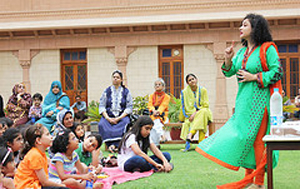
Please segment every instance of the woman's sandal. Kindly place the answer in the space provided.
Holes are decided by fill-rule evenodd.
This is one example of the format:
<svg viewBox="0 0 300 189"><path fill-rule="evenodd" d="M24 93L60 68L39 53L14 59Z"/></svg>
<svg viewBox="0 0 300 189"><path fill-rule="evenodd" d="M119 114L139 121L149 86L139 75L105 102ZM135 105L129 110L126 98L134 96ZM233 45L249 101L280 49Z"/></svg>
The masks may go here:
<svg viewBox="0 0 300 189"><path fill-rule="evenodd" d="M191 146L190 142L189 144L186 144L185 149L180 149L181 152L186 152L190 150Z"/></svg>

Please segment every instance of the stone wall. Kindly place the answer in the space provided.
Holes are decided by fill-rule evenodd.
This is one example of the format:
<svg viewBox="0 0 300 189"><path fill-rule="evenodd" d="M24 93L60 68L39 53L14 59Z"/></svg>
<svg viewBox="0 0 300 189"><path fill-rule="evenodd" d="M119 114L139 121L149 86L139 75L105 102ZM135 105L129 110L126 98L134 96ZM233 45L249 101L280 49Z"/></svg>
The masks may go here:
<svg viewBox="0 0 300 189"><path fill-rule="evenodd" d="M12 89L15 84L18 83L22 82L22 68L20 65L17 57L12 54L14 53L6 51L8 52L0 52L0 82L1 80L0 94L4 99L4 104L6 104L10 95L12 94Z"/></svg>
<svg viewBox="0 0 300 189"><path fill-rule="evenodd" d="M117 66L115 60L114 55L110 53L107 49L108 48L97 48L93 49L88 49L87 52L87 66L88 74L87 72L88 78L88 100L89 102L93 100L99 101L101 95L104 90L110 85L111 85L111 75L113 71L117 69Z"/></svg>
<svg viewBox="0 0 300 189"><path fill-rule="evenodd" d="M158 47L156 46L150 46L146 47L138 47L137 50L132 53L128 58L127 70L128 86L131 92L133 97L138 96L144 96L148 94L150 94L154 92L154 82L158 77L159 76L158 69Z"/></svg>
<svg viewBox="0 0 300 189"><path fill-rule="evenodd" d="M60 51L58 50L42 50L32 59L30 69L30 73L31 91L32 95L37 92L41 93L44 97L47 95L50 90L51 83L56 80L61 81L60 68Z"/></svg>

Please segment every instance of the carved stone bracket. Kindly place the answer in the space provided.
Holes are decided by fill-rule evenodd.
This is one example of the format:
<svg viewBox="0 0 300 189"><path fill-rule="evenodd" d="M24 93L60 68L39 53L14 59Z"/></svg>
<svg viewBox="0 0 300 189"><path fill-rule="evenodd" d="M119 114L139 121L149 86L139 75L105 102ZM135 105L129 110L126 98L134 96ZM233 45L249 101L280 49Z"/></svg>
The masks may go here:
<svg viewBox="0 0 300 189"><path fill-rule="evenodd" d="M218 63L223 62L224 62L225 59L224 54L214 54L214 58L216 59Z"/></svg>
<svg viewBox="0 0 300 189"><path fill-rule="evenodd" d="M21 50L17 51L14 51L11 53L19 59L19 62L23 69L28 69L30 67L32 58L37 55L40 51L38 50Z"/></svg>
<svg viewBox="0 0 300 189"><path fill-rule="evenodd" d="M119 64L123 64L127 65L127 63L128 59L126 58L116 58L116 62L119 66Z"/></svg>
<svg viewBox="0 0 300 189"><path fill-rule="evenodd" d="M26 69L24 68L29 68L31 64L31 61L29 60L19 60L19 62L22 67L22 68Z"/></svg>
<svg viewBox="0 0 300 189"><path fill-rule="evenodd" d="M29 74L31 73L29 71L30 67L32 58L37 55L40 51L38 50L34 50L27 49L23 50L13 51L12 54L18 58L20 66L22 67L23 71L23 82L25 85L28 91L29 93L31 89L30 78Z"/></svg>
<svg viewBox="0 0 300 189"><path fill-rule="evenodd" d="M211 52L215 52L214 51L213 47L214 48L213 44L209 43L210 44L205 44L205 48L211 51Z"/></svg>
<svg viewBox="0 0 300 189"><path fill-rule="evenodd" d="M126 86L127 82L126 69L128 61L128 56L132 53L138 48L134 47L128 47L125 45L119 45L121 46L116 46L112 48L108 48L107 50L115 56L115 60L119 70L123 72L123 82Z"/></svg>
<svg viewBox="0 0 300 189"><path fill-rule="evenodd" d="M38 53L39 55L40 50L31 50L30 53L30 58L32 61L32 58L36 56Z"/></svg>

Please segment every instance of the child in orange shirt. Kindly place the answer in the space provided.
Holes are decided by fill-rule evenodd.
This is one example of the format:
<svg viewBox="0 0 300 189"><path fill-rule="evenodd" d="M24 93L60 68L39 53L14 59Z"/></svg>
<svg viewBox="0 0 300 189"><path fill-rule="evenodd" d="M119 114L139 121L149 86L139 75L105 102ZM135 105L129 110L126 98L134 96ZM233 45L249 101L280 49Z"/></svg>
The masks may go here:
<svg viewBox="0 0 300 189"><path fill-rule="evenodd" d="M61 189L65 188L65 184L59 184L52 182L48 180L48 163L46 153L45 154L46 149L52 145L52 141L53 139L48 130L48 129L40 124L28 127L25 132L25 147L22 153L26 155L19 165L16 173L14 178L14 182L17 189L31 188L36 189Z"/></svg>

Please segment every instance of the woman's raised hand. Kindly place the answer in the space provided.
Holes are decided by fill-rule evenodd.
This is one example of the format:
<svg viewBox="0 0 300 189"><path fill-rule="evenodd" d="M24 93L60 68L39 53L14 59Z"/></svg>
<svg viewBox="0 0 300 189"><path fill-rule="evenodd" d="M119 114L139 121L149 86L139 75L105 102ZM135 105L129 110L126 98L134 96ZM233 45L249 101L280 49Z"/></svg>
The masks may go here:
<svg viewBox="0 0 300 189"><path fill-rule="evenodd" d="M232 59L234 55L234 51L233 48L235 43L233 40L231 46L225 49L225 62L226 66L230 66L229 65L229 62L231 65L231 59ZM227 64L228 62L228 65Z"/></svg>

